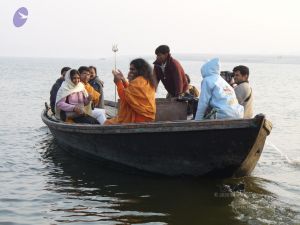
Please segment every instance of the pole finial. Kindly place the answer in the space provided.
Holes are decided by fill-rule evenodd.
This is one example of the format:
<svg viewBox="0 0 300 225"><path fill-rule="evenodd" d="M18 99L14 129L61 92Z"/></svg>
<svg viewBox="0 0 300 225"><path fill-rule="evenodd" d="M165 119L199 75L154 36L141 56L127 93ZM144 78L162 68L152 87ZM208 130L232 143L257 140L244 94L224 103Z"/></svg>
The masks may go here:
<svg viewBox="0 0 300 225"><path fill-rule="evenodd" d="M117 44L113 44L112 47L112 51L116 53L118 50Z"/></svg>
<svg viewBox="0 0 300 225"><path fill-rule="evenodd" d="M112 46L112 50L114 53L114 69L116 70L117 67L116 62L116 54L118 50L117 44L113 44ZM116 84L115 86L115 97L114 95L115 99L115 103L117 103L117 99L116 94L117 96ZM117 107L116 109L116 115L117 113Z"/></svg>

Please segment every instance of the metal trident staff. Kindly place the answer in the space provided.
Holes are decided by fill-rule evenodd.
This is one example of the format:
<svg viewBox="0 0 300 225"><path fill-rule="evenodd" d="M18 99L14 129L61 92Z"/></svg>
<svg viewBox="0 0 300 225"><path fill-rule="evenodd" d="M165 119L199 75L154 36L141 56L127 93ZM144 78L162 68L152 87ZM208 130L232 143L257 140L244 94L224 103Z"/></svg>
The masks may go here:
<svg viewBox="0 0 300 225"><path fill-rule="evenodd" d="M114 53L114 69L116 70L117 69L116 64L116 53L118 50L117 44L113 44L112 46L112 50ZM115 102L117 102L116 95L117 90L116 89L116 84L115 87Z"/></svg>

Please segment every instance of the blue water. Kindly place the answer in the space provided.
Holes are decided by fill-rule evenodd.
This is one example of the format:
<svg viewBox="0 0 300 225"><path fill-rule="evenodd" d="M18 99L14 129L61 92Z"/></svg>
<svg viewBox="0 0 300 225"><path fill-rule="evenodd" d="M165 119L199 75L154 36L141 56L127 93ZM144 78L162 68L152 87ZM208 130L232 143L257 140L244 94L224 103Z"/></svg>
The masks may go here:
<svg viewBox="0 0 300 225"><path fill-rule="evenodd" d="M1 83L0 118L0 224L209 224L242 225L247 224L300 224L300 129L300 103L299 99L300 75L300 57L245 56L221 56L222 70L231 70L235 65L244 64L250 67L250 81L255 99L255 114L264 113L273 124L273 130L268 138L261 157L251 176L237 179L190 179L159 177L130 173L72 157L60 149L48 129L41 121L40 114L44 106L44 102L48 100L51 86L59 76L60 67L67 66L77 68L82 65L94 65L98 67L100 77L105 83L104 90L106 99L114 100L114 89L111 72L113 65L112 59L56 59L0 58ZM193 85L200 86L200 67L206 57L197 55L177 55L186 71L191 76ZM219 189L233 184L245 184L245 192L236 192L222 195ZM132 57L122 56L117 59L118 68L127 73L129 63ZM162 98L167 93L160 85L157 96ZM151 62L153 57L145 57Z"/></svg>

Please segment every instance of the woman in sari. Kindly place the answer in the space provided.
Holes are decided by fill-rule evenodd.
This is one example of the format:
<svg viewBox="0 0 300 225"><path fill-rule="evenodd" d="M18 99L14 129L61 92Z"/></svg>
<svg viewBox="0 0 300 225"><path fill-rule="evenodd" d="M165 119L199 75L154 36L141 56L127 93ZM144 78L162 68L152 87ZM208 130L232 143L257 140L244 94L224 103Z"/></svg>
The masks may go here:
<svg viewBox="0 0 300 225"><path fill-rule="evenodd" d="M86 113L89 109L86 108L90 106L91 96L89 96L84 86L80 81L80 76L78 70L72 69L66 72L65 79L58 91L56 98L55 111L56 111L55 115L57 118L67 122L85 123L94 124L98 124L97 120Z"/></svg>
<svg viewBox="0 0 300 225"><path fill-rule="evenodd" d="M155 96L155 80L153 76L151 67L144 59L138 58L131 61L128 76L128 83L123 75L121 71L117 70L118 71L113 70L112 72L114 76L114 81L117 86L118 95L120 99L118 115L112 119L106 120L105 125L125 123L150 122L155 120L156 109Z"/></svg>

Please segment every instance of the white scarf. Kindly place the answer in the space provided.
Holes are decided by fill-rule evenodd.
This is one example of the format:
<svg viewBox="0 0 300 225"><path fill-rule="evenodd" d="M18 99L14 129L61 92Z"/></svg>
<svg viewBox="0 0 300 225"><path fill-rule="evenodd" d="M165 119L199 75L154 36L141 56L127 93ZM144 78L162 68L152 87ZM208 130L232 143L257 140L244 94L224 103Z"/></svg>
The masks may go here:
<svg viewBox="0 0 300 225"><path fill-rule="evenodd" d="M85 97L88 97L88 94L83 84L80 81L76 86L72 81L70 75L70 73L72 69L71 69L67 71L65 76L65 80L62 84L57 93L55 107L55 111L56 111L55 115L58 119L60 116L60 111L56 106L57 103L62 99L68 96L73 93L80 92L82 91L83 92Z"/></svg>

